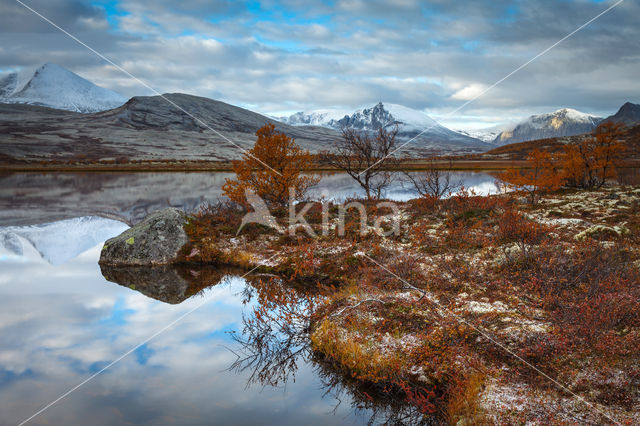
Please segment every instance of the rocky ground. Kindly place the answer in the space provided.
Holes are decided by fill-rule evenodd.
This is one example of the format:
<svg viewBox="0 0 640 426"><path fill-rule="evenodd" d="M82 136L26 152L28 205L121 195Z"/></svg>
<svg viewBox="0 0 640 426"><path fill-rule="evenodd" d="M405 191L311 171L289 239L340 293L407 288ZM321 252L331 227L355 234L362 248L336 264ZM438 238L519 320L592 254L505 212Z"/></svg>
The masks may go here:
<svg viewBox="0 0 640 426"><path fill-rule="evenodd" d="M226 161L240 158L244 150L249 149L255 141L255 131L273 119L225 103L183 94L165 94L174 105L159 97L134 97L121 107L112 110L90 114L82 114L28 105L0 104L0 132L3 136L0 146L0 163L65 161L70 163L104 160L150 161L162 159L177 161ZM297 144L313 151L329 149L339 137L338 133L328 129L310 126L296 127L277 122L276 129L296 139Z"/></svg>

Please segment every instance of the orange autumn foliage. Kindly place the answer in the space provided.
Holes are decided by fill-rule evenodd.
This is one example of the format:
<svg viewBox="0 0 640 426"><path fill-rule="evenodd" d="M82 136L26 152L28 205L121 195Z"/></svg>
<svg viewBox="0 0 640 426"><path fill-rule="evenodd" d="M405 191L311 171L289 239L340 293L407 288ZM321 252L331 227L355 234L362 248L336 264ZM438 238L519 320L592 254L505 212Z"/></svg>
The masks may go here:
<svg viewBox="0 0 640 426"><path fill-rule="evenodd" d="M624 146L619 139L622 133L622 125L611 122L606 122L598 127L592 136L578 143L566 145L564 154L562 158L562 164L565 180L567 185L584 188L599 188L609 179L616 178L616 166L624 151Z"/></svg>
<svg viewBox="0 0 640 426"><path fill-rule="evenodd" d="M528 192L529 200L531 204L535 203L538 195L543 192L551 191L560 188L562 181L562 177L557 169L556 162L550 153L536 149L528 156L529 167L523 170L511 169L502 174L501 178L509 186L515 189Z"/></svg>
<svg viewBox="0 0 640 426"><path fill-rule="evenodd" d="M253 148L243 154L242 160L233 162L233 170L236 175L236 179L226 179L222 187L224 195L236 203L247 206L245 195L246 190L251 190L265 201L269 207L283 207L287 205L289 200L290 188L294 192L293 200L300 200L304 198L309 188L317 183L319 179L302 175L302 170L312 167L312 158L309 152L300 148L293 139L280 132L276 132L274 124L268 123L256 132L257 139Z"/></svg>

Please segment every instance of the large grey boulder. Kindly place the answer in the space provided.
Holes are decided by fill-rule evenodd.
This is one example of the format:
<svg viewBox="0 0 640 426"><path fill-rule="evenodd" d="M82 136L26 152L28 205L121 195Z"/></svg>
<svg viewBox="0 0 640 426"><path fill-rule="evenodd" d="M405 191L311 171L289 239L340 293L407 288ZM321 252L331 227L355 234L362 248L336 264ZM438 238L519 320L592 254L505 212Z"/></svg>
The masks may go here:
<svg viewBox="0 0 640 426"><path fill-rule="evenodd" d="M185 213L175 208L167 208L148 215L144 220L121 234L106 241L102 250L99 262L101 265L128 266L161 265L175 263L180 249L187 243L188 238L184 230L184 225L188 219Z"/></svg>

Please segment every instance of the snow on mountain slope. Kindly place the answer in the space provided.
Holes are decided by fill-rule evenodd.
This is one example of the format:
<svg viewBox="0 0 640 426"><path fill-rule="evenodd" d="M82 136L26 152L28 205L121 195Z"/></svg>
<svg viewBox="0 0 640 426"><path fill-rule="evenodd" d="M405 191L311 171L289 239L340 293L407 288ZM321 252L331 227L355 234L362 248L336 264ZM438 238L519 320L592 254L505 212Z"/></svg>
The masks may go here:
<svg viewBox="0 0 640 426"><path fill-rule="evenodd" d="M495 138L499 135L500 131L488 131L482 129L478 130L455 130L459 133L471 137L478 139L484 142L491 143L495 140Z"/></svg>
<svg viewBox="0 0 640 426"><path fill-rule="evenodd" d="M382 127L398 126L398 136L400 140L409 140L415 138L407 147L406 152L412 148L419 149L455 149L459 148L483 150L489 149L489 145L480 140L451 130L439 124L423 112L400 105L381 102L372 107L359 109L350 114L346 114L342 111L325 110L310 112L300 112L281 119L285 123L296 126L305 125L316 125L338 130L344 127L367 131L374 131Z"/></svg>
<svg viewBox="0 0 640 426"><path fill-rule="evenodd" d="M0 103L23 103L85 113L102 111L118 107L126 101L124 97L110 90L98 86L70 71L55 64L47 63L33 71L24 70L20 72L7 74L0 78Z"/></svg>
<svg viewBox="0 0 640 426"><path fill-rule="evenodd" d="M334 128L330 124L350 114L344 110L332 110L328 109L326 110L318 110L308 113L302 112L298 112L287 117L275 117L277 120L293 126L302 126L307 125Z"/></svg>
<svg viewBox="0 0 640 426"><path fill-rule="evenodd" d="M488 143L493 143L496 138L501 132L506 131L512 131L518 123L510 122L507 123L501 124L489 127L479 129L455 130L457 132L468 136L473 137Z"/></svg>
<svg viewBox="0 0 640 426"><path fill-rule="evenodd" d="M30 246L36 249L44 260L53 265L60 265L74 258L80 254L102 242L123 232L130 227L119 221L93 216L87 216L39 225L8 227L0 228L0 259L4 256L22 257L25 249Z"/></svg>
<svg viewBox="0 0 640 426"><path fill-rule="evenodd" d="M516 125L512 130L507 130L502 132L495 138L494 143L498 145L502 145L532 140L555 137L570 136L592 132L602 120L602 118L594 116L569 108L564 108L551 113L534 115Z"/></svg>

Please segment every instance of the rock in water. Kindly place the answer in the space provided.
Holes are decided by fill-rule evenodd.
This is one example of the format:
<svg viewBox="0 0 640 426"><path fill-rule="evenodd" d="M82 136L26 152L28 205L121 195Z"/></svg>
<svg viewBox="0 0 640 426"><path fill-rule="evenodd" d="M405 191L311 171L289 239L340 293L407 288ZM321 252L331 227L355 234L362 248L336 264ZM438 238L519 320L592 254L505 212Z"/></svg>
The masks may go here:
<svg viewBox="0 0 640 426"><path fill-rule="evenodd" d="M175 208L168 208L151 214L141 222L119 235L106 241L102 250L99 263L103 265L125 266L160 265L174 263L180 250L187 242L188 238L184 230L184 225L187 220L185 213Z"/></svg>

